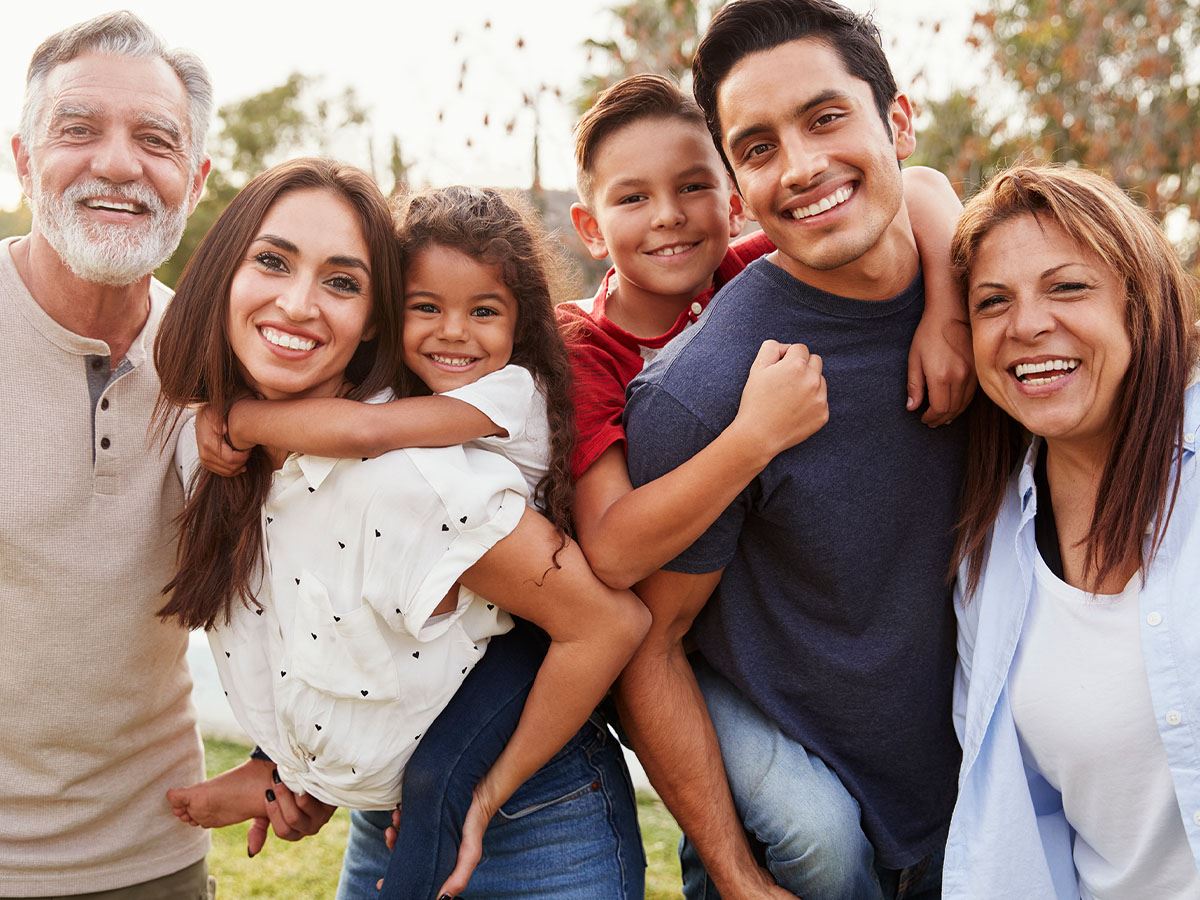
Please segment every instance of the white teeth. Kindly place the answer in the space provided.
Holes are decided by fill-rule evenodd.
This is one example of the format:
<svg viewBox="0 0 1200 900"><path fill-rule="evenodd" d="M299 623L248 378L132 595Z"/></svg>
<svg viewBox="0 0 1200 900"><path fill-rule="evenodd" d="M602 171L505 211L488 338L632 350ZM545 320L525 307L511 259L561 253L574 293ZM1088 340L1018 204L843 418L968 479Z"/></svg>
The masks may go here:
<svg viewBox="0 0 1200 900"><path fill-rule="evenodd" d="M804 208L790 210L785 215L797 220L802 220L826 211L846 201L853 193L852 187L844 186L825 198Z"/></svg>
<svg viewBox="0 0 1200 900"><path fill-rule="evenodd" d="M448 357L435 354L429 354L430 358L439 364L456 367L466 367L475 362L475 358L465 357Z"/></svg>
<svg viewBox="0 0 1200 900"><path fill-rule="evenodd" d="M1081 362L1077 359L1054 359L1036 363L1024 363L1014 366L1014 372L1017 378L1029 384L1043 384L1048 383L1074 370ZM1045 372L1054 372L1059 374L1040 379L1026 377L1032 375L1036 375Z"/></svg>
<svg viewBox="0 0 1200 900"><path fill-rule="evenodd" d="M683 253L693 248L697 244L693 243L684 245L674 245L661 248L652 252L651 255L664 256L671 256Z"/></svg>
<svg viewBox="0 0 1200 900"><path fill-rule="evenodd" d="M269 327L263 327L259 331L267 341L275 345L289 349L307 351L316 347L317 341L285 333Z"/></svg>
<svg viewBox="0 0 1200 900"><path fill-rule="evenodd" d="M134 213L139 212L139 205L132 203L113 201L86 200L85 205L92 209L106 209Z"/></svg>

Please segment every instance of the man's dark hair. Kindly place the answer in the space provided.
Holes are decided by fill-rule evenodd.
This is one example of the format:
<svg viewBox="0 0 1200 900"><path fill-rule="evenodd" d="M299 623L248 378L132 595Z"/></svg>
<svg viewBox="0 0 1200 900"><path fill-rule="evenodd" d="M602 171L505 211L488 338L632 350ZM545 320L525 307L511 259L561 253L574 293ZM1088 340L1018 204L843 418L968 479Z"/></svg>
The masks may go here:
<svg viewBox="0 0 1200 900"><path fill-rule="evenodd" d="M735 0L717 12L696 51L692 67L694 95L718 150L726 163L717 108L717 95L720 85L737 63L750 54L768 50L795 40L812 38L822 41L838 54L847 72L870 86L877 110L890 136L889 110L897 92L895 80L883 50L879 31L869 15L860 15L831 0Z"/></svg>

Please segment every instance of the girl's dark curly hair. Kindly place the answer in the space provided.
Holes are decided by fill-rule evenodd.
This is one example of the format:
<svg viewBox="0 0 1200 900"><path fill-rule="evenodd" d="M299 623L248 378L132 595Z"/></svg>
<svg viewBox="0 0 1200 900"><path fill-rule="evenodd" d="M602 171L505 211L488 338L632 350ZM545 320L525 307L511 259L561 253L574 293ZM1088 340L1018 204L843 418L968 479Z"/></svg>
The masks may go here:
<svg viewBox="0 0 1200 900"><path fill-rule="evenodd" d="M569 463L575 438L570 369L566 348L556 324L551 286L562 268L552 242L527 204L521 198L489 189L453 186L423 191L402 199L398 223L402 261L407 268L416 255L433 244L457 250L496 269L517 302L517 318L511 363L528 369L545 395L551 444L547 475L539 482L534 500L562 535L564 548L571 529L573 487Z"/></svg>

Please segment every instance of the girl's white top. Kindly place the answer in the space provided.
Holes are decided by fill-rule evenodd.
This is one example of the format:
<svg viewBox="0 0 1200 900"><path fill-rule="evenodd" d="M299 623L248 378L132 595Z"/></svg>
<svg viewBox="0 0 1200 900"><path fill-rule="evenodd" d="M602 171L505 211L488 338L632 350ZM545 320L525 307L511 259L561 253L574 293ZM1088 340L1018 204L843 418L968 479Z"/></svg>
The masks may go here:
<svg viewBox="0 0 1200 900"><path fill-rule="evenodd" d="M1082 900L1125 897L1200 898L1200 877L1189 847L1164 747L1158 733L1140 637L1139 592L1142 576L1135 574L1121 595L1095 596L1057 579L1038 555L1035 560L1035 585L1010 677L1011 707L1027 763L1061 794L1064 813L1074 830L1073 854Z"/></svg>
<svg viewBox="0 0 1200 900"><path fill-rule="evenodd" d="M455 611L430 622L430 614L466 569L515 528L523 513L528 489L520 471L501 454L468 446L392 451L374 459L336 460L293 453L276 473L261 513L265 555L257 609L234 602L231 622L208 633L219 674L235 716L248 734L276 763L284 784L328 803L360 809L389 809L399 801L402 770L418 741L482 655L489 638L512 627L508 615L461 586ZM178 441L177 460L186 485L199 464L192 427Z"/></svg>
<svg viewBox="0 0 1200 900"><path fill-rule="evenodd" d="M507 432L507 436L481 438L466 445L499 452L516 465L525 479L531 499L536 497L537 485L547 473L550 450L550 438L545 398L528 369L512 364L488 374L472 383L442 394L467 402L489 417L493 423Z"/></svg>

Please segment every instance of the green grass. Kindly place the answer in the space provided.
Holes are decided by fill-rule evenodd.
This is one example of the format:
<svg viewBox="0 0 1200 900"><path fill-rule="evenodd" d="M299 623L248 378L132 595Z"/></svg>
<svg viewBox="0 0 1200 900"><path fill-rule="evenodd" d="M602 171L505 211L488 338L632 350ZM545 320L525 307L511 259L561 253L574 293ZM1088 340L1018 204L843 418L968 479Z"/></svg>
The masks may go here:
<svg viewBox="0 0 1200 900"><path fill-rule="evenodd" d="M214 830L212 851L209 857L210 872L217 877L220 900L241 900L245 898L271 898L275 900L323 900L334 896L349 824L347 811L339 810L334 817L317 835L296 843L289 843L270 837L263 851L253 859L247 858L245 846L247 823ZM676 851L680 831L661 802L650 793L638 792L638 811L648 863L646 897L650 900L663 900L680 897L679 865ZM248 748L240 744L213 739L205 739L207 771L212 776L240 764L247 756Z"/></svg>

